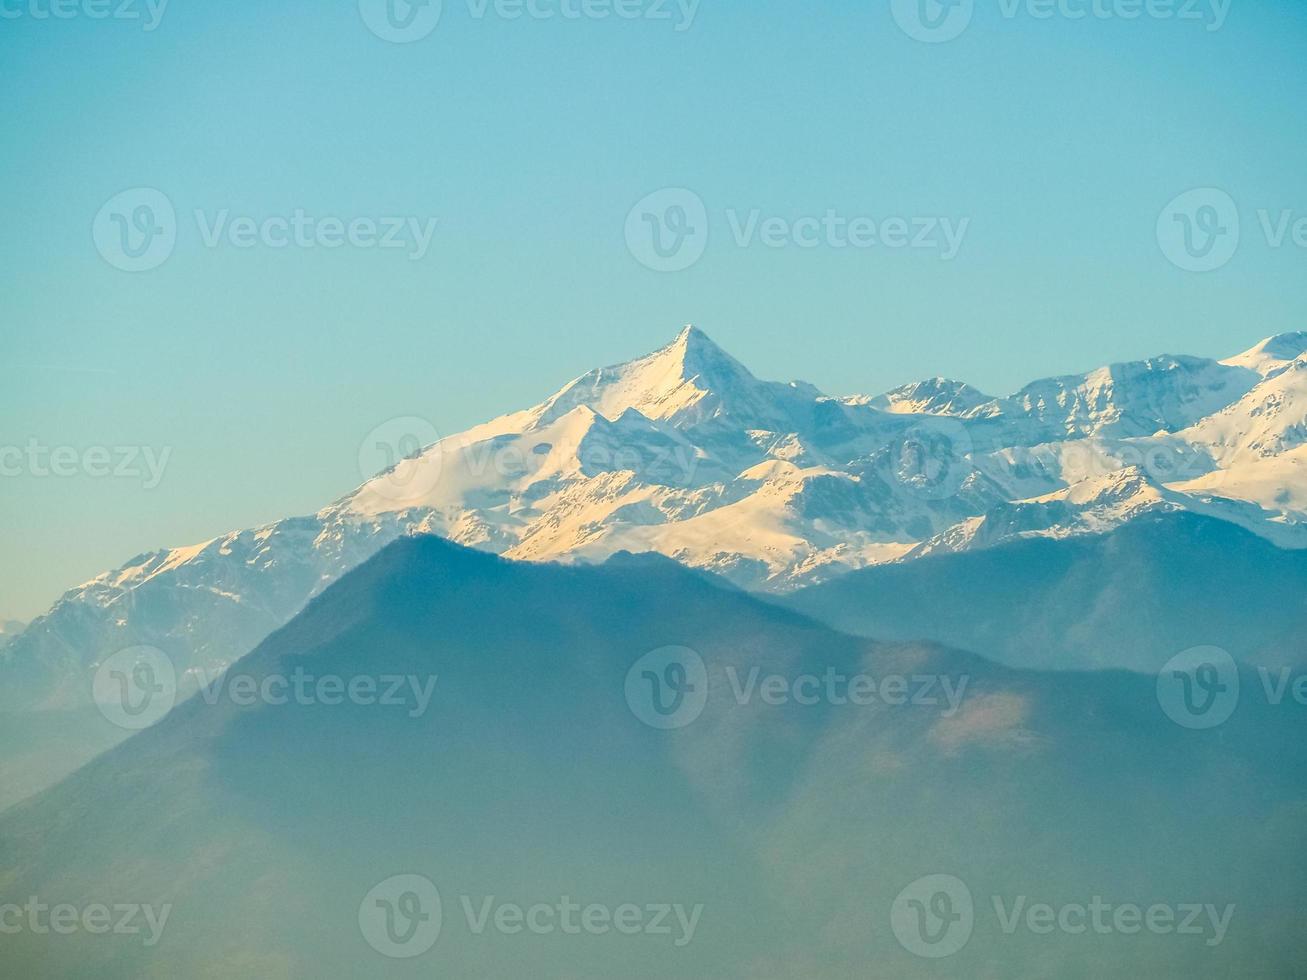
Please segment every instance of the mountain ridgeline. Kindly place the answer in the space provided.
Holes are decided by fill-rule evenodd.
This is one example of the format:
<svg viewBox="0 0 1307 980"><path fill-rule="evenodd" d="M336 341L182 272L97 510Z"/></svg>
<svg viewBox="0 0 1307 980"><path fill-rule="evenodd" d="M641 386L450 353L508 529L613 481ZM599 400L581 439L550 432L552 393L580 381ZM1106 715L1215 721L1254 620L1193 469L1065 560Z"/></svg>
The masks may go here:
<svg viewBox="0 0 1307 980"><path fill-rule="evenodd" d="M29 626L0 638L0 809L50 784L124 737L93 707L96 672L123 650L156 646L175 666L183 695L231 666L343 575L404 536L430 534L517 560L597 564L623 552L660 554L751 591L782 597L844 629L896 638L931 637L1020 666L1154 668L1168 647L1211 641L1258 662L1298 662L1291 631L1301 623L1297 550L1307 542L1307 334L1283 334L1225 361L1170 355L1041 381L1000 399L946 378L917 382L876 397L831 397L808 384L761 381L696 328L687 328L665 347L630 362L587 372L543 402L417 449L385 427L399 461L316 513L230 533L191 546L148 552L69 591ZM1148 524L1175 514L1224 521L1224 528L1195 537L1192 522ZM1141 523L1170 530L1114 538L1109 533Z"/></svg>
<svg viewBox="0 0 1307 980"><path fill-rule="evenodd" d="M428 536L399 540L325 591L234 668L225 692L198 696L56 786L0 815L0 903L136 903L167 919L158 935L5 935L0 970L10 976L123 978L261 976L818 977L1289 976L1301 965L1306 754L1301 709L1246 698L1218 730L1180 726L1160 706L1153 679L1125 672L1072 673L1017 670L926 643L887 644L852 638L655 556L628 557L597 568L511 562ZM1021 911L1028 904L1094 903L1176 911L1171 929L1119 929L1045 932ZM236 692L295 675L342 680L412 678L395 704L374 697L241 700ZM915 883L940 874L963 885L927 896L956 949L939 961L919 955L895 910ZM384 883L416 874L439 890L439 937L409 958L405 929L367 925L381 909L429 923L434 909L410 889L390 901ZM562 929L559 911L525 926L512 910L570 903L601 909L586 928ZM668 705L652 677L698 703Z"/></svg>
<svg viewBox="0 0 1307 980"><path fill-rule="evenodd" d="M945 378L918 382L876 397L831 397L806 384L760 381L697 328L688 327L667 346L631 362L587 372L539 404L410 451L415 432L389 433L397 463L322 510L180 548L148 552L69 591L45 614L0 649L0 709L65 709L86 703L87 672L104 657L133 644L158 645L186 669L221 670L298 612L314 594L400 536L425 532L519 560L599 562L620 551L656 552L729 579L745 589L782 594L836 578L847 571L944 552L973 551L1029 536L1058 539L1108 531L1149 513L1184 512L1222 518L1286 548L1307 545L1307 333L1276 336L1226 361L1169 355L1035 382L1001 399Z"/></svg>
<svg viewBox="0 0 1307 980"><path fill-rule="evenodd" d="M1274 668L1307 665L1307 551L1283 550L1233 524L1188 513L1151 514L1105 534L1060 540L1037 538L1010 542L985 550L939 555L861 570L779 599L785 605L844 631L886 640L921 639L979 652L1004 663L1055 670L1117 668L1154 672L1183 649L1207 645L1223 648L1241 662Z"/></svg>

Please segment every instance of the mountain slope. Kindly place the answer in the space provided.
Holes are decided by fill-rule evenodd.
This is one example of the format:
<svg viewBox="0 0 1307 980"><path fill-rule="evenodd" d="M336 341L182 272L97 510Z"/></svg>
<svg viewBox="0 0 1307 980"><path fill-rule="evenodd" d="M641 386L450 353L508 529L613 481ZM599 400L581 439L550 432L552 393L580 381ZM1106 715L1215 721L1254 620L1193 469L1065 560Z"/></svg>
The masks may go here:
<svg viewBox="0 0 1307 980"><path fill-rule="evenodd" d="M1171 977L1286 975L1301 961L1304 749L1293 713L1248 699L1218 732L1185 729L1162 714L1150 677L1016 672L947 650L856 641L657 559L628 559L598 569L516 564L424 537L400 541L334 585L236 667L255 684L300 670L314 677L438 676L429 704L236 703L234 697L197 698L53 789L0 817L0 902L130 902L170 909L160 943L148 948L140 936L15 933L0 948L5 974L45 977L367 976L752 977L1141 975ZM989 901L1032 900L1234 904L1222 936L1005 933ZM564 896L579 904L702 907L692 936L644 934L475 929L482 903L559 903ZM957 875L976 898L975 929L963 948L944 961L917 958L896 940L889 913L904 885L936 872ZM441 890L444 921L433 948L412 960L386 959L373 950L359 915L375 885L396 875L424 875ZM666 732L641 723L623 687L640 657L667 644L693 647L705 662L703 713ZM963 696L952 704L898 703L889 686L867 703L773 704L734 693L755 666L765 677L846 676L946 680Z"/></svg>
<svg viewBox="0 0 1307 980"><path fill-rule="evenodd" d="M1014 541L1035 538L1055 540L1106 533L1149 515L1192 514L1229 522L1270 543L1291 549L1301 544L1297 528L1282 524L1276 512L1246 500L1237 500L1202 492L1206 485L1196 481L1183 492L1159 483L1140 467L1130 466L1077 482L1062 490L1032 498L997 504L981 517L968 519L906 552L903 561L941 553L979 550Z"/></svg>
<svg viewBox="0 0 1307 980"><path fill-rule="evenodd" d="M1293 361L1307 353L1307 331L1297 331L1274 336L1266 339L1247 351L1221 362L1230 366L1246 368L1255 372L1264 378L1273 375Z"/></svg>
<svg viewBox="0 0 1307 980"><path fill-rule="evenodd" d="M1238 401L1200 421L1181 435L1187 441L1209 447L1217 459L1226 465L1272 458L1307 444L1307 353L1282 366Z"/></svg>
<svg viewBox="0 0 1307 980"><path fill-rule="evenodd" d="M862 570L784 598L785 605L846 631L886 639L923 639L980 651L1005 663L1053 669L1121 668L1155 671L1179 651L1202 644L1220 646L1242 661L1274 666L1307 664L1307 552L1282 550L1232 524L1197 515L1163 511L1150 513L1107 534L1064 540L1040 538L1008 543L982 551L947 554Z"/></svg>
<svg viewBox="0 0 1307 980"><path fill-rule="evenodd" d="M1307 483L1303 479L1302 336L1274 337L1226 363L1188 357L1162 357L1034 383L1012 397L992 398L964 384L936 379L877 397L830 398L806 384L762 382L696 328L687 328L665 347L643 358L584 374L543 402L418 449L317 513L222 535L199 545L149 552L66 593L48 612L0 648L0 712L78 712L89 705L92 677L107 657L135 645L159 646L177 663L184 693L246 653L331 583L400 536L429 533L523 561L601 562L617 552L655 551L753 590L783 593L858 569L946 551L973 550L1025 537L1061 538L1103 532L1157 510L1189 511L1232 521L1284 547L1307 547ZM26 774L39 769L25 747L0 740L0 785L30 785L8 768L21 756ZM54 779L78 756L74 751L50 770ZM92 739L83 760L105 743Z"/></svg>

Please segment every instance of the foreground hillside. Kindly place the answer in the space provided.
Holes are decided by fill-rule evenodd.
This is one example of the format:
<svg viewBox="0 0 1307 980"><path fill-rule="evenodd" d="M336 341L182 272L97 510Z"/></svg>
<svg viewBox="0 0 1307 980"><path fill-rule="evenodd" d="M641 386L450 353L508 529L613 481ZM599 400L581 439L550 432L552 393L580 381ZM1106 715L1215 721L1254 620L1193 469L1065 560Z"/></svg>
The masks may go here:
<svg viewBox="0 0 1307 980"><path fill-rule="evenodd" d="M0 816L0 903L135 903L168 915L158 936L15 933L0 943L0 973L36 977L190 977L531 976L535 977L1288 976L1301 964L1307 763L1298 708L1245 698L1224 725L1205 731L1179 725L1160 708L1154 679L1124 673L1054 674L1014 670L940 648L859 641L706 580L663 559L626 557L596 569L512 563L428 537L399 541L328 590L234 669L255 691L276 677L415 678L394 704L309 697L247 704L233 691L194 699L54 788ZM1194 930L1132 928L1129 914L1098 929L1048 931L1014 907L1097 903L1195 912ZM421 883L389 892L395 875L418 875L439 889L443 914L435 943L411 959L392 959L431 919ZM597 907L589 928L561 928L566 903ZM908 951L932 939L960 947L938 961ZM513 908L554 907L525 929ZM972 899L968 937L952 929L967 918L955 878ZM619 915L631 934L596 925ZM668 932L648 927L664 906ZM916 941L905 917L924 914Z"/></svg>

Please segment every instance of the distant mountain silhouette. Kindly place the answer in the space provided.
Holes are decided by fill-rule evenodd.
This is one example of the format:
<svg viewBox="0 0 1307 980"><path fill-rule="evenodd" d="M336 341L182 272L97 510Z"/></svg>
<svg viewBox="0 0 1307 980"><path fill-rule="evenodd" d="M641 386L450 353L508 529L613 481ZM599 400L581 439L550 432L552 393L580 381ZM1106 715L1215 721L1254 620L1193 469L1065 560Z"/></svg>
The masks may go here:
<svg viewBox="0 0 1307 980"><path fill-rule="evenodd" d="M1118 672L1049 674L1005 668L967 654L921 644L886 645L849 637L663 561L625 559L597 568L518 564L427 537L400 540L340 580L232 669L256 684L280 675L437 677L429 704L236 704L234 696L196 697L50 790L0 815L0 902L171 904L161 942L148 948L140 936L7 934L0 938L0 974L16 977L808 977L1289 976L1303 963L1304 755L1301 706L1268 706L1245 675L1245 695L1225 724L1205 732L1176 725L1160 708L1153 678ZM1234 903L1223 941L1209 946L1201 935L1003 932L990 898L1012 902ZM678 947L669 935L475 933L464 917L462 896L479 910L483 901L703 905L692 941ZM410 960L385 959L364 939L358 912L372 886L401 873L429 877L443 896L443 930L432 949ZM931 873L957 876L974 896L974 934L946 961L915 957L895 937L889 911L904 886ZM667 644L693 648L707 667L702 715L682 727L660 731L636 717L649 705L624 693L635 661ZM742 705L733 689L757 675L905 677L904 705L890 685L868 703L769 704L756 692ZM964 694L957 705L913 703L923 678L946 679ZM656 668L648 672L684 695L699 679Z"/></svg>
<svg viewBox="0 0 1307 980"><path fill-rule="evenodd" d="M1041 538L1008 543L982 551L945 554L861 570L777 601L844 631L886 639L923 639L977 651L1011 665L1047 668L1123 667L1143 671L1156 670L1178 652L1197 645L1219 645L1241 660L1274 666L1307 664L1307 551L1284 550L1232 524L1192 514L1175 513L1146 516L1107 534L1059 540Z"/></svg>

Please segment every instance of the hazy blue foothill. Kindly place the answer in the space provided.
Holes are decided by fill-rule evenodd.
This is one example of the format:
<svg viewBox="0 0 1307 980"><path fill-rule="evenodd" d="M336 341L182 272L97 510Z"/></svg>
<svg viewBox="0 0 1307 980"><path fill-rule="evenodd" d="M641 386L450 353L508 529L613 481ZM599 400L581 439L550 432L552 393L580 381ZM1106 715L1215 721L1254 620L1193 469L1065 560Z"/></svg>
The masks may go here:
<svg viewBox="0 0 1307 980"><path fill-rule="evenodd" d="M857 640L661 560L626 558L598 568L514 563L426 536L398 541L325 592L237 666L254 677L293 672L439 675L433 702L423 715L380 705L236 705L195 698L60 784L0 816L0 901L124 899L174 905L163 940L153 949L125 936L6 936L0 955L5 974L104 978L235 976L902 977L1291 976L1302 961L1305 754L1300 713L1248 699L1219 730L1195 731L1173 723L1158 706L1153 678L1123 672L1053 673L1014 669L934 645ZM677 949L666 936L474 934L463 919L459 896L490 897L500 901L678 902L705 906L693 941ZM1235 904L1220 944L1193 935L1003 933L989 896L1012 901ZM728 676L758 667L764 675L850 674L966 677L965 697L956 713L921 704L739 704ZM433 949L412 961L382 959L359 934L358 904L379 879L421 873L440 887L445 925ZM895 940L888 913L895 896L914 879L940 872L966 881L976 902L974 934L962 950L943 962L914 957ZM701 717L680 730L658 731L638 721L622 693L628 668L648 651L670 644L693 647L708 667L708 698Z"/></svg>
<svg viewBox="0 0 1307 980"><path fill-rule="evenodd" d="M1244 662L1276 668L1307 664L1307 551L1282 549L1233 524L1192 514L1147 515L1106 534L1059 540L1040 538L1010 542L986 550L938 555L860 570L783 598L783 604L845 631L886 639L925 639L979 652L1004 663L1049 669L1122 668L1153 672L1187 647L1215 645Z"/></svg>

